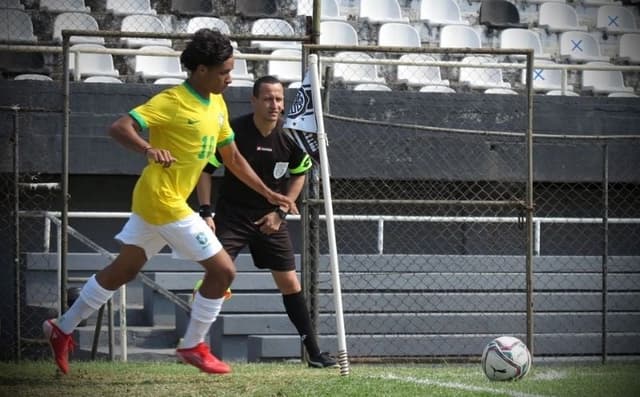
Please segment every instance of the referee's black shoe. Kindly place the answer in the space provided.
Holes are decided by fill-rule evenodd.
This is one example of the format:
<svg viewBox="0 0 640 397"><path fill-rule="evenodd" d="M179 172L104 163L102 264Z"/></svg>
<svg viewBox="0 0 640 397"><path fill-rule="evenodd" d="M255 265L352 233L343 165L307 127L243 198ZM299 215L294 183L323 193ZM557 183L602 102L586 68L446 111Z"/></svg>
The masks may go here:
<svg viewBox="0 0 640 397"><path fill-rule="evenodd" d="M309 367L318 368L324 368L335 367L338 365L336 359L327 352L322 352L315 356L310 356L308 359L308 363Z"/></svg>

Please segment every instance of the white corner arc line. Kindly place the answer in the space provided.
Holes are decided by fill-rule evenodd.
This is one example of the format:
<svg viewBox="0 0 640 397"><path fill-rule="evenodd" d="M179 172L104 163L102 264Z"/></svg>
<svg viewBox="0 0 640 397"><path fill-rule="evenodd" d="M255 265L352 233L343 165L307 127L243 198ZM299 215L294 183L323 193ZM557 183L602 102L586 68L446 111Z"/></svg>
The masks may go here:
<svg viewBox="0 0 640 397"><path fill-rule="evenodd" d="M497 395L505 395L511 397L554 397L549 395L544 395L525 393L521 392L497 389L486 387L475 386L456 382L442 382L428 379L411 377L402 377L390 374L374 377L388 380L393 380L411 383L436 386L469 391L488 392Z"/></svg>

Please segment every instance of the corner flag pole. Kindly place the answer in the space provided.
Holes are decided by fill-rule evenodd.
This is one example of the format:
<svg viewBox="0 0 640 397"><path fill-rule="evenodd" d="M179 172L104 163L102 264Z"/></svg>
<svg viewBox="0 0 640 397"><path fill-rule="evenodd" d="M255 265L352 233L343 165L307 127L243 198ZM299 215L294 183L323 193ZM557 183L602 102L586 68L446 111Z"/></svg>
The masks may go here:
<svg viewBox="0 0 640 397"><path fill-rule="evenodd" d="M346 340L343 313L341 286L340 282L336 241L334 225L334 220L331 195L330 180L327 151L327 139L324 128L323 115L318 69L318 56L315 54L309 54L309 68L311 84L312 101L315 109L317 124L318 150L319 149L321 175L324 198L325 213L330 257L330 263L337 330L338 344L338 361L340 368L340 374L343 376L349 375L350 370L346 344Z"/></svg>

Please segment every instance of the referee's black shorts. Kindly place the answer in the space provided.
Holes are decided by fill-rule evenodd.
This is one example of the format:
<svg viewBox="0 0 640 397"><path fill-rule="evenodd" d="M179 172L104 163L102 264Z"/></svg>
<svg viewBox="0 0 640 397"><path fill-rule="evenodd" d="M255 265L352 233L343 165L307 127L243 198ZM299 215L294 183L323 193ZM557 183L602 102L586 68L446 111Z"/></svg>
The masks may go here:
<svg viewBox="0 0 640 397"><path fill-rule="evenodd" d="M255 222L267 213L263 210L253 210L230 205L222 201L217 204L214 219L216 230L216 235L227 252L234 260L243 248L248 245L254 264L258 268L279 271L286 271L295 270L295 261L292 244L290 239L286 221L282 222L278 232L268 235L261 232Z"/></svg>

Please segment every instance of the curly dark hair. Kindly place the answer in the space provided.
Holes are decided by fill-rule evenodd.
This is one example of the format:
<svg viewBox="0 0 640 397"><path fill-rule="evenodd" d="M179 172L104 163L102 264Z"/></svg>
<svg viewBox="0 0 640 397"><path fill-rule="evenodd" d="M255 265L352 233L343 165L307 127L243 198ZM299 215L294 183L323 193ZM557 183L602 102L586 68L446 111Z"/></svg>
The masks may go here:
<svg viewBox="0 0 640 397"><path fill-rule="evenodd" d="M216 30L203 28L195 32L193 39L188 43L186 48L182 53L180 59L186 69L193 71L200 65L211 66L216 66L222 64L233 55L233 49L229 39L223 34Z"/></svg>

